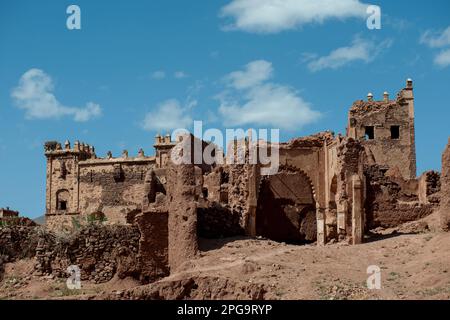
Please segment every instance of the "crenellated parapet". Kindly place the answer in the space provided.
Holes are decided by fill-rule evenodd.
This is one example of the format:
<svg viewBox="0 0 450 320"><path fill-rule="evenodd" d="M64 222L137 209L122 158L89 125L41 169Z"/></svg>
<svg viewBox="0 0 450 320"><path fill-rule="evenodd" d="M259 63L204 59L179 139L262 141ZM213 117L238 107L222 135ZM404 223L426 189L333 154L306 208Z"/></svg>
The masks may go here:
<svg viewBox="0 0 450 320"><path fill-rule="evenodd" d="M72 148L70 141L66 140L63 147L61 143L57 141L47 141L44 145L44 149L46 157L53 156L51 157L65 156L69 154L75 155L81 160L96 158L95 147L83 142L75 141Z"/></svg>

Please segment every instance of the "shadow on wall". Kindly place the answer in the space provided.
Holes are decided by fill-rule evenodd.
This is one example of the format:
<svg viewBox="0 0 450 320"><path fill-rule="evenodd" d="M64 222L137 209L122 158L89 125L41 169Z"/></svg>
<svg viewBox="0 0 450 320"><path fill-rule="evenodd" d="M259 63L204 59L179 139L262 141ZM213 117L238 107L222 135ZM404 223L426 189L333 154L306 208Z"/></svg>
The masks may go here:
<svg viewBox="0 0 450 320"><path fill-rule="evenodd" d="M262 181L256 216L256 226L257 234L276 241L284 242L294 244L303 244L315 242L317 239L317 228L315 204L312 187L304 175L299 173L284 172L270 177Z"/></svg>
<svg viewBox="0 0 450 320"><path fill-rule="evenodd" d="M246 233L240 224L240 216L239 212L234 211L229 208L218 203L215 202L207 207L203 207L197 208L197 234L199 237L211 239L224 238L244 235Z"/></svg>

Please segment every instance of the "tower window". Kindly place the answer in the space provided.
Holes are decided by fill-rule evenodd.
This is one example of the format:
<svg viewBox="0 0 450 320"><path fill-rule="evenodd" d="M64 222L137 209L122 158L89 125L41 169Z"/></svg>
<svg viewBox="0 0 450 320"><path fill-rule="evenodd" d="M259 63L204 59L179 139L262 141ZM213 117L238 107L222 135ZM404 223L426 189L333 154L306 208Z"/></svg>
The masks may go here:
<svg viewBox="0 0 450 320"><path fill-rule="evenodd" d="M69 210L68 205L69 207L70 194L68 190L62 189L63 190L59 190L56 194L56 210L60 210L65 211Z"/></svg>
<svg viewBox="0 0 450 320"><path fill-rule="evenodd" d="M374 126L366 126L365 129L365 136L367 140L373 140L375 137L374 130Z"/></svg>
<svg viewBox="0 0 450 320"><path fill-rule="evenodd" d="M57 209L62 210L67 210L67 202L65 201L60 201L59 204L59 208Z"/></svg>
<svg viewBox="0 0 450 320"><path fill-rule="evenodd" d="M204 187L203 189L202 187L202 190L203 198L206 199L208 198L208 189Z"/></svg>
<svg viewBox="0 0 450 320"><path fill-rule="evenodd" d="M391 132L391 139L400 139L400 126L391 126L390 130Z"/></svg>

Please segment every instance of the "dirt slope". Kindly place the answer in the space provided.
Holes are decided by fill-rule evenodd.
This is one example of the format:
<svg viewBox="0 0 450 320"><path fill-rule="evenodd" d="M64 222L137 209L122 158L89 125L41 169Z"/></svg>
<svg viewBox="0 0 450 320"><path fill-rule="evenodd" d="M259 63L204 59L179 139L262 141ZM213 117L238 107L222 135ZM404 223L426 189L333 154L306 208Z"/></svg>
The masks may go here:
<svg viewBox="0 0 450 320"><path fill-rule="evenodd" d="M221 240L202 240L200 244L202 251L199 257L182 265L182 271L151 285L139 286L135 281L128 279L123 280L115 279L103 285L84 284L81 291L66 290L64 280L48 279L31 276L33 261L27 260L5 265L5 279L0 283L0 298L18 298L37 299L41 298L112 299L116 298L199 299L237 298L242 299L262 298L267 299L450 299L450 233L436 232L429 222L431 231L418 234L399 234L392 230L384 230L382 235L368 243L357 246L336 244L319 247L314 245L300 246L288 245L263 239L232 238ZM382 288L378 290L368 290L366 284L367 268L372 265L380 266ZM426 230L421 224L413 226L403 226L404 230Z"/></svg>

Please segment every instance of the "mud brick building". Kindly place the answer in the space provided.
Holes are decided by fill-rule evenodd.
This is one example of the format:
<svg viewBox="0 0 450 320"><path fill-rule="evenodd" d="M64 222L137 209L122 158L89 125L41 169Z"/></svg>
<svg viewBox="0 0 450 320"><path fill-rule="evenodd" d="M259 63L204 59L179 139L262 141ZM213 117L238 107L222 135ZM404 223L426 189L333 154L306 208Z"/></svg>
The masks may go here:
<svg viewBox="0 0 450 320"><path fill-rule="evenodd" d="M382 101L374 101L371 93L368 94L368 101L356 101L350 109L347 130L347 136L361 141L365 149L368 163L373 164L385 165L387 168L398 170L405 179L412 179L416 177L415 129L414 124L414 107L413 84L411 79L407 79L407 84L405 89L401 90L395 100L390 100L388 92L384 92Z"/></svg>
<svg viewBox="0 0 450 320"><path fill-rule="evenodd" d="M345 241L355 244L363 243L365 232L378 226L390 226L420 218L429 214L439 205L440 175L435 172L428 172L416 179L413 82L409 79L394 101L385 92L381 101L375 101L371 93L366 101L355 101L349 112L346 136L325 132L272 145L279 151L279 171L272 175L261 175L261 165L247 162L240 164L229 163L206 165L174 165L170 160L171 149L177 144L168 136L154 138L155 156L146 156L141 149L134 158L124 151L121 157L113 158L110 152L105 158L98 158L93 147L76 141L72 148L68 140L63 146L57 142L46 142L45 155L47 160L46 223L51 230L70 229L73 225L92 218L101 219L107 224L137 224L142 235L140 243L149 250L141 252L141 258L149 260L149 273L165 273L164 261L172 261L171 266L175 268L197 252L197 237L221 237L242 234L267 237L274 240L295 243L317 242L320 246L332 241ZM244 149L248 140L238 142Z"/></svg>

